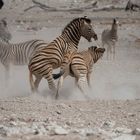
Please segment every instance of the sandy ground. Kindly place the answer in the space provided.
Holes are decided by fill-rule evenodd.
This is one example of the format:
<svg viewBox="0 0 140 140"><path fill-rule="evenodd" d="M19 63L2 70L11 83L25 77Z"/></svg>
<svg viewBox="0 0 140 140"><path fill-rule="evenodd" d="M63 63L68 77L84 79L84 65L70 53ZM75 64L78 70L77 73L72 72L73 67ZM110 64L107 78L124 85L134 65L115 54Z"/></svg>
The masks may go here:
<svg viewBox="0 0 140 140"><path fill-rule="evenodd" d="M30 92L30 88L28 78L28 71L27 66L11 66L10 74L10 78L5 87L4 74L4 68L0 63L0 74L1 72L0 81L0 140L49 140L65 140L69 139L76 140L80 139L95 140L140 140L140 61L140 11L131 13L120 10L105 11L93 12L92 9L81 12L52 12L44 11L39 8L35 8L26 12L22 11L32 5L31 1L23 0L21 1L17 0L5 0L5 5L0 12L0 18L6 17L12 36L11 44L32 39L44 39L47 43L59 35L64 27L68 23L74 18L86 15L91 19L99 38L98 43L101 44L101 34L104 29L110 27L113 17L118 17L119 23L119 27L118 31L119 39L116 46L116 60L106 60L106 52L102 59L94 66L94 70L91 78L92 80L92 87L88 93L91 99L89 102L84 97L74 85L74 79L70 77L66 79L63 87L60 92L60 97L58 101L55 101L53 95L51 95L46 81L42 80L39 90L40 91L39 95L34 95ZM59 8L72 7L78 7L88 5L91 1L77 1L76 3L64 0L54 1L48 1L45 3ZM113 0L106 1L100 0L98 6L100 7L115 4L123 8L127 1L121 0L117 1ZM89 43L84 39L82 38L79 45L80 51L92 45L96 44L95 42ZM44 2L43 0L39 2Z"/></svg>

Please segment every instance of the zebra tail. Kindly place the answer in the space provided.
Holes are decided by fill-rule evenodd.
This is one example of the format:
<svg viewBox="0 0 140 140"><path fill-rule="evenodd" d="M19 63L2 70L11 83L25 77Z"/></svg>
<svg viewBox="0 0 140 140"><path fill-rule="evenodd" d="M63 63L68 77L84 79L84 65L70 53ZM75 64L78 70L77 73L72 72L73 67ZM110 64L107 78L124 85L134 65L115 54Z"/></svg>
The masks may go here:
<svg viewBox="0 0 140 140"><path fill-rule="evenodd" d="M55 78L55 80L61 77L64 73L64 71L60 71L60 73L54 74L52 74L54 80Z"/></svg>
<svg viewBox="0 0 140 140"><path fill-rule="evenodd" d="M32 92L34 92L35 87L33 79L33 75L29 69L29 76L30 84Z"/></svg>

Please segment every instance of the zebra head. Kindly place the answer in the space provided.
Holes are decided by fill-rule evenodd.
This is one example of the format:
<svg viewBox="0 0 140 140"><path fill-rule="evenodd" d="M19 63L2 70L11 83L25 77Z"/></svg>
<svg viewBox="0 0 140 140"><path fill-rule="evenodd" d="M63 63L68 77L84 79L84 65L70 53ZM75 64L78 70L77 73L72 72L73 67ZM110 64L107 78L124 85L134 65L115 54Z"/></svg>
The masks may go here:
<svg viewBox="0 0 140 140"><path fill-rule="evenodd" d="M118 26L119 22L115 17L113 20L113 24L117 24Z"/></svg>
<svg viewBox="0 0 140 140"><path fill-rule="evenodd" d="M81 35L90 42L91 42L91 39L94 38L94 40L98 40L97 34L94 32L91 22L91 20L85 17L80 19L82 20L81 30Z"/></svg>
<svg viewBox="0 0 140 140"><path fill-rule="evenodd" d="M0 22L0 37L3 41L8 42L11 38L11 34L8 29L6 20L5 19L1 19Z"/></svg>
<svg viewBox="0 0 140 140"><path fill-rule="evenodd" d="M119 23L119 22L115 17L113 20L112 27L112 31L114 31L112 32L117 31Z"/></svg>
<svg viewBox="0 0 140 140"><path fill-rule="evenodd" d="M99 48L95 46L92 46L88 48L88 50L93 58L94 63L96 63L103 55L105 51L105 48Z"/></svg>

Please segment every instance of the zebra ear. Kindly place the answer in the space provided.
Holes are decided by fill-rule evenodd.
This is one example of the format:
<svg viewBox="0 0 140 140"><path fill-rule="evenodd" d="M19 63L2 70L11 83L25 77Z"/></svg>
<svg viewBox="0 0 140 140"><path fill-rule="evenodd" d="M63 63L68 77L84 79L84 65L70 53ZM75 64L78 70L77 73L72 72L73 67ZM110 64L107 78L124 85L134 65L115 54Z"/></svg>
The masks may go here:
<svg viewBox="0 0 140 140"><path fill-rule="evenodd" d="M91 20L86 16L83 16L85 17L80 18L84 20L84 23L89 24L91 24Z"/></svg>
<svg viewBox="0 0 140 140"><path fill-rule="evenodd" d="M91 49L93 51L95 51L97 48L97 46L92 46L88 48Z"/></svg>
<svg viewBox="0 0 140 140"><path fill-rule="evenodd" d="M116 19L114 17L113 22L116 23Z"/></svg>

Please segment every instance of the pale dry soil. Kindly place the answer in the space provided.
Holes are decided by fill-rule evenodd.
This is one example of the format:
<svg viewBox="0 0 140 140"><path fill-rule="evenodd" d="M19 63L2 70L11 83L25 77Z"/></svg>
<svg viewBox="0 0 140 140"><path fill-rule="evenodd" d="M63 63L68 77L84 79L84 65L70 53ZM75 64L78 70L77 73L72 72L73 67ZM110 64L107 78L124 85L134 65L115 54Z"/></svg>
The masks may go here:
<svg viewBox="0 0 140 140"><path fill-rule="evenodd" d="M104 138L108 139L111 138L113 139L117 133L121 135L124 134L133 134L133 130L140 127L140 100L129 100L123 101L115 100L105 101L101 100L81 101L66 101L62 100L58 101L46 100L41 97L42 96L37 95L33 95L29 97L16 98L0 100L0 135L4 138L9 138L14 140L19 139L29 139L31 140L38 139L42 140L47 139L74 139L72 140L81 139L98 139L100 140ZM140 138L139 135L136 135L137 140ZM114 137L112 136L114 133Z"/></svg>

